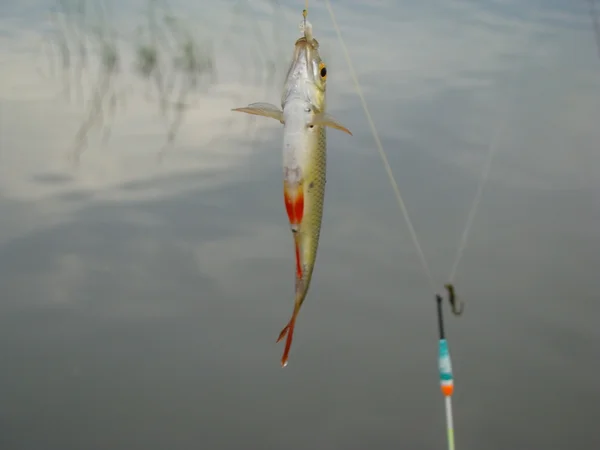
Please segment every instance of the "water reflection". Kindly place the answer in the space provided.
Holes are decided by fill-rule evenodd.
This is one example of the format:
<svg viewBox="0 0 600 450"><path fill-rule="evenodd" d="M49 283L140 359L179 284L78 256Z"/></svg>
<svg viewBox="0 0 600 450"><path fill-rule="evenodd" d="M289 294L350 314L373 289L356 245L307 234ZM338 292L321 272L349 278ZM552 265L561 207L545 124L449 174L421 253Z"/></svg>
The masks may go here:
<svg viewBox="0 0 600 450"><path fill-rule="evenodd" d="M113 24L114 20L106 2L82 0L75 1L59 0L50 15L52 30L44 48L52 74L59 66L62 76L65 94L69 99L73 90L80 104L87 104L85 116L76 134L72 158L77 161L87 146L89 133L97 127L101 128L103 144L108 140L116 111L119 105L125 107L125 97L132 89L119 88L119 77L126 68L123 61L123 46L131 43L129 33L117 32ZM188 108L197 106L198 99L189 99L200 89L205 89L216 82L216 76L212 44L206 35L199 38L186 21L174 14L166 1L150 0L147 4L144 23L138 26L134 34L134 71L147 84L146 99L151 101L154 92L158 98L159 111L166 124L167 141L160 153L161 157L168 147L174 144L176 136ZM90 91L89 98L84 99L82 78L86 75ZM96 73L88 73L91 58Z"/></svg>
<svg viewBox="0 0 600 450"><path fill-rule="evenodd" d="M300 16L297 2L139 2L57 4L46 34L41 22L49 4L14 2L0 5L0 96L2 100L0 172L0 353L4 362L0 380L0 445L1 449L258 448L439 448L445 445L443 408L435 374L435 306L373 144L325 9L315 1L313 19L330 70L329 108L355 132L352 142L330 133L328 187L322 242L312 292L298 327L294 360L284 372L279 367L280 348L274 342L291 309L293 285L292 245L281 198L280 127L275 123L236 116L229 109L259 99L275 103ZM507 123L456 282L468 306L463 317L448 324L457 379L455 406L457 445L466 448L592 449L600 445L596 424L600 395L594 374L600 369L594 350L599 347L597 284L600 249L598 118L600 75L588 5L550 0L537 9L529 3L488 0L483 2L333 2L389 158L436 279L445 282L489 146L499 121ZM76 169L65 163L64 152L77 148L82 160ZM72 145L86 128L82 146Z"/></svg>
<svg viewBox="0 0 600 450"><path fill-rule="evenodd" d="M598 54L598 58L600 59L600 11L598 8L596 0L588 0L590 8L590 15L594 32L596 45Z"/></svg>

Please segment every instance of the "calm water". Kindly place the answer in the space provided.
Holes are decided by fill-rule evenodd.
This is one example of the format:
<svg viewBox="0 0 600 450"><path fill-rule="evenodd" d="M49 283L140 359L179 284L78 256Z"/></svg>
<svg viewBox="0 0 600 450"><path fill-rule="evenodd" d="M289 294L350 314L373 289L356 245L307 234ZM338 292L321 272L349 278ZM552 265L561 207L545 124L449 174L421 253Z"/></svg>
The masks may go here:
<svg viewBox="0 0 600 450"><path fill-rule="evenodd" d="M47 19L55 3L33 0L0 4L0 446L1 450L186 449L445 449L444 410L438 386L435 308L430 288L391 190L323 2L316 2L309 13L329 67L329 109L355 136L329 131L329 175L322 241L312 288L301 314L288 368L278 367L283 347L274 341L293 309L293 250L281 195L281 128L275 121L232 114L229 109L256 101L278 102L281 82L297 31L303 2L171 2L169 19L142 0L114 3L110 9L90 1L82 14L70 5L65 18ZM455 422L457 449L600 449L600 386L599 268L600 264L600 67L587 1L338 1L332 3L386 150L436 282L446 281L491 144L498 148L455 283L467 306L461 319L447 318L456 379ZM85 123L88 146L74 140ZM110 128L110 135L99 126L99 111ZM68 160L76 151L81 157L77 166ZM157 65L148 55L158 48ZM171 129L174 143L165 147Z"/></svg>

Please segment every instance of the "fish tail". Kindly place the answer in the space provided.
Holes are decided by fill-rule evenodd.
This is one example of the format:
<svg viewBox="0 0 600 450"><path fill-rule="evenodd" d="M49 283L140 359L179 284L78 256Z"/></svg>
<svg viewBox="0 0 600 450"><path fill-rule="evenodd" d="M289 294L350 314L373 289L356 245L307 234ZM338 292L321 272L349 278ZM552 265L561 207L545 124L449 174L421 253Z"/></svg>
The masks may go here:
<svg viewBox="0 0 600 450"><path fill-rule="evenodd" d="M300 309L300 303L296 302L294 306L294 310L291 318L286 326L282 329L276 342L280 342L286 336L286 341L283 354L281 360L281 366L286 367L292 342L296 319Z"/></svg>

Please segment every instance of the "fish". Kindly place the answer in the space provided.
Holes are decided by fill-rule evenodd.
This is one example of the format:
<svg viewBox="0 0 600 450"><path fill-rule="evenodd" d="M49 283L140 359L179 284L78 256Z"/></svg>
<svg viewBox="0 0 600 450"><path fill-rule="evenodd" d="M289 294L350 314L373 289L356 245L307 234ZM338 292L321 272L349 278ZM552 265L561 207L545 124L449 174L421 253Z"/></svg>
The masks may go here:
<svg viewBox="0 0 600 450"><path fill-rule="evenodd" d="M276 342L286 338L284 350L281 360L281 367L287 367L297 316L306 297L311 283L320 238L325 196L327 149L326 136L326 128L333 128L352 135L351 131L326 112L326 98L327 66L319 54L319 44L313 35L313 27L307 19L307 12L305 8L300 28L303 33L294 45L292 60L285 78L281 100L281 107L268 103L255 103L231 110L274 119L283 124L283 197L291 231L293 236L295 255L295 298L292 316L286 326L282 329Z"/></svg>

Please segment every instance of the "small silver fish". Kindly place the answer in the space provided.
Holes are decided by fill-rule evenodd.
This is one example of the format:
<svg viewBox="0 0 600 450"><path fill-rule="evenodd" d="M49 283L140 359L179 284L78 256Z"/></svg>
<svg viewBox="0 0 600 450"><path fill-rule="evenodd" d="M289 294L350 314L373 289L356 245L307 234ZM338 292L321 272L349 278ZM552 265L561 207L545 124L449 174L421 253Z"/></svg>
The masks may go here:
<svg viewBox="0 0 600 450"><path fill-rule="evenodd" d="M284 125L283 148L283 187L285 204L295 245L296 268L294 309L291 318L280 334L277 342L287 336L286 344L281 361L282 368L287 365L296 318L309 288L316 259L322 220L326 179L326 127L334 128L352 135L350 131L325 112L325 102L327 71L326 65L319 55L319 42L313 37L311 24L306 20L306 10L303 10L304 19L301 25L303 36L296 41L292 61L286 77L281 102L281 109L269 103L254 103L242 108L232 110L276 119Z"/></svg>

